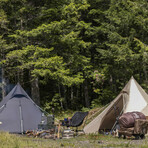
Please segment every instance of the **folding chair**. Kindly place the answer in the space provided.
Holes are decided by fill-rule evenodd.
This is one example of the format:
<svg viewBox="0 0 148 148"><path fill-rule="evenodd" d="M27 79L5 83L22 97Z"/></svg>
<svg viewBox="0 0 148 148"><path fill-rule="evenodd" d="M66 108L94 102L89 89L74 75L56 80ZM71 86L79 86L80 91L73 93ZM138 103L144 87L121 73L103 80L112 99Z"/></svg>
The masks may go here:
<svg viewBox="0 0 148 148"><path fill-rule="evenodd" d="M85 118L88 114L88 112L76 112L72 117L72 118L68 120L69 119L65 120L62 120L62 124L63 126L72 127L76 127L76 134L78 131L78 127L82 125ZM83 127L85 125L84 123Z"/></svg>

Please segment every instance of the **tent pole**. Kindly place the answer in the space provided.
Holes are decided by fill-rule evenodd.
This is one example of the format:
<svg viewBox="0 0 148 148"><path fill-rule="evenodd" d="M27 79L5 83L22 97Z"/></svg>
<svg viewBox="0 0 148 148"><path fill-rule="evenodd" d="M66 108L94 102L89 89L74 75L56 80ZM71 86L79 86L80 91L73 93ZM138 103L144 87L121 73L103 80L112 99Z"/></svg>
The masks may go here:
<svg viewBox="0 0 148 148"><path fill-rule="evenodd" d="M22 114L22 110L21 101L19 106L20 116L20 120L21 130L22 135L23 133L23 123Z"/></svg>
<svg viewBox="0 0 148 148"><path fill-rule="evenodd" d="M120 113L116 120L116 121L113 126L111 130L111 133L113 131L115 127L118 122L119 117L119 115L120 117L123 112L126 106L125 100L124 96L125 97L123 94L123 104L124 104L123 108Z"/></svg>

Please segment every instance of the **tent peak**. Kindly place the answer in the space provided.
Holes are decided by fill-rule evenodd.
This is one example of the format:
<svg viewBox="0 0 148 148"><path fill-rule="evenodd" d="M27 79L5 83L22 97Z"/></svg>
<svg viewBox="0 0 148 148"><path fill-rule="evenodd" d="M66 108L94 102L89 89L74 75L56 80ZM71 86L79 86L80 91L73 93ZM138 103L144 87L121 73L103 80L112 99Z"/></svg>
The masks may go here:
<svg viewBox="0 0 148 148"><path fill-rule="evenodd" d="M18 83L17 81L17 85L20 85L19 81Z"/></svg>
<svg viewBox="0 0 148 148"><path fill-rule="evenodd" d="M21 95L22 97L22 95L26 97L27 98L29 98L28 95L22 87L19 82L18 82L14 88L13 92L12 93L10 98L12 98L16 96Z"/></svg>
<svg viewBox="0 0 148 148"><path fill-rule="evenodd" d="M132 75L130 80L135 80L135 79Z"/></svg>

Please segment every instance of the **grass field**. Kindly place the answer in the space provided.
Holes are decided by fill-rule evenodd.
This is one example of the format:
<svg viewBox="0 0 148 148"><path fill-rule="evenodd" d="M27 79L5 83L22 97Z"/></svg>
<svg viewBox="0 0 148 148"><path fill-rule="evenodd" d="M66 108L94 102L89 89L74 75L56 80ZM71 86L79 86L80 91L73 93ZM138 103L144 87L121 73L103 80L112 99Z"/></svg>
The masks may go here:
<svg viewBox="0 0 148 148"><path fill-rule="evenodd" d="M71 148L103 148L101 147L108 148L115 148L113 147L123 148L127 147L132 148L147 148L148 146L148 137L145 138L147 139L141 140L133 140L132 138L130 139L120 139L116 137L111 136L99 135L87 135L79 136L74 138L68 139L55 139L57 140L48 139L34 138L28 137L24 135L14 135L7 133L2 132L1 134L0 132L0 148L60 148L64 147Z"/></svg>

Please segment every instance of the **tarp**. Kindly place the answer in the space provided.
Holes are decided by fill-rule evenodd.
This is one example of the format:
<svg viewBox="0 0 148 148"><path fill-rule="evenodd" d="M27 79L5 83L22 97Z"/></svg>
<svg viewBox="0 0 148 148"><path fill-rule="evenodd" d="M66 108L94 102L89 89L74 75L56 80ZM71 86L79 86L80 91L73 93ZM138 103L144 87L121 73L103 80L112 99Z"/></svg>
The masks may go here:
<svg viewBox="0 0 148 148"><path fill-rule="evenodd" d="M42 119L42 112L40 109L27 94L24 90L19 83L18 83L2 101L1 100L0 107L0 122L2 123L0 126L0 130L6 131L14 133L22 133L28 130L34 130L38 129L38 123L39 125Z"/></svg>
<svg viewBox="0 0 148 148"><path fill-rule="evenodd" d="M146 92L143 89L132 76L131 78L124 88L123 89L119 94L108 106L105 110L101 113L93 120L87 125L84 128L84 132L87 133L95 133L99 131L99 130L112 129L116 121L117 117L123 113L137 111L144 113L145 116L148 116L148 96Z"/></svg>

